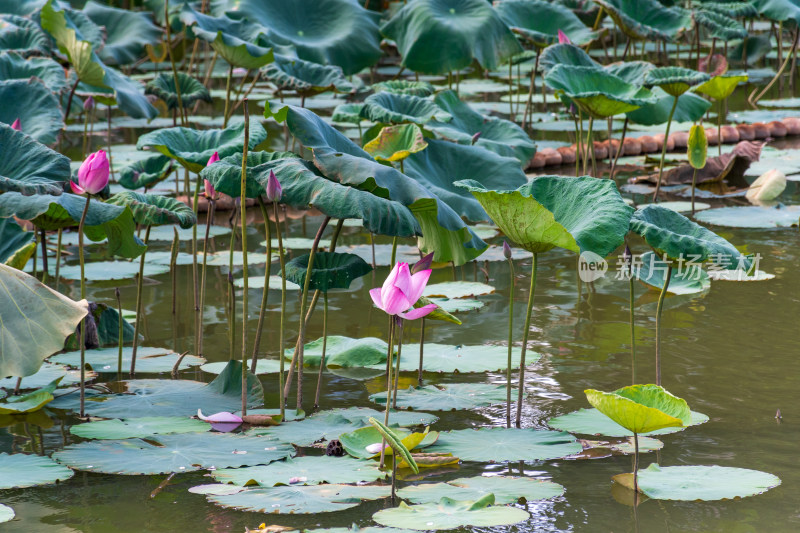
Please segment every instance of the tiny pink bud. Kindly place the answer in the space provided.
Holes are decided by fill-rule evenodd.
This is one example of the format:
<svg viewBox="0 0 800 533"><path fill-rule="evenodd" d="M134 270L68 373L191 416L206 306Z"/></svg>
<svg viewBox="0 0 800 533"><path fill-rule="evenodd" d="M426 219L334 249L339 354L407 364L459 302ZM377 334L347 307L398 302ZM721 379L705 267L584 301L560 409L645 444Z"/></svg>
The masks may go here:
<svg viewBox="0 0 800 533"><path fill-rule="evenodd" d="M427 270L431 268L434 252L431 252L423 257L416 263L415 263L411 269L411 275L415 274L424 270Z"/></svg>
<svg viewBox="0 0 800 533"><path fill-rule="evenodd" d="M478 141L482 134L482 132L478 132L474 134L471 139L471 144L473 145Z"/></svg>
<svg viewBox="0 0 800 533"><path fill-rule="evenodd" d="M207 163L207 166L209 166L216 162L220 160L218 153L218 152L215 151L209 159Z"/></svg>
<svg viewBox="0 0 800 533"><path fill-rule="evenodd" d="M21 131L21 122L19 118L17 118L12 124L11 126L14 130Z"/></svg>
<svg viewBox="0 0 800 533"><path fill-rule="evenodd" d="M512 258L512 250L508 242L504 240L503 245L503 254L506 259L509 260Z"/></svg>
<svg viewBox="0 0 800 533"><path fill-rule="evenodd" d="M81 165L78 171L78 184L82 190L89 194L97 194L103 190L109 182L110 168L106 153L103 149L89 155Z"/></svg>
<svg viewBox="0 0 800 533"><path fill-rule="evenodd" d="M282 188L279 181L273 171L270 172L267 185L265 193L266 198L268 202L277 202L281 200L282 196Z"/></svg>
<svg viewBox="0 0 800 533"><path fill-rule="evenodd" d="M95 108L95 101L93 97L91 95L84 101L83 106L84 111L89 111Z"/></svg>
<svg viewBox="0 0 800 533"><path fill-rule="evenodd" d="M560 29L559 28L557 32L558 36L558 40L559 44L572 44L570 40L564 32Z"/></svg>

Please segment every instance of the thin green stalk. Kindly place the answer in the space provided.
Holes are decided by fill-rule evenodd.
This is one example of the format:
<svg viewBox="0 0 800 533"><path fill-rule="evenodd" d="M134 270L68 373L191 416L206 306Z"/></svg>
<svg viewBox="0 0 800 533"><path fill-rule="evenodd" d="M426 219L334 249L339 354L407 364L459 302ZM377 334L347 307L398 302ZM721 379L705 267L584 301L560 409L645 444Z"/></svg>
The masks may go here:
<svg viewBox="0 0 800 533"><path fill-rule="evenodd" d="M40 238L42 258L42 265L43 269L42 278L42 283L46 284L48 279L49 269L48 259L46 245L46 231L40 228Z"/></svg>
<svg viewBox="0 0 800 533"><path fill-rule="evenodd" d="M634 308L634 299L635 293L633 273L632 265L629 265L629 301L630 323L631 346L632 366L632 384L636 384L636 360L635 339L634 316L635 313Z"/></svg>
<svg viewBox="0 0 800 533"><path fill-rule="evenodd" d="M286 304L286 276L284 251L281 232L279 227L276 226L279 251L279 259L281 271L281 303L280 320L279 343L279 398L281 418L283 418L285 414L284 374L285 368L284 343ZM274 215L276 220L276 225L279 218L278 202L273 202Z"/></svg>
<svg viewBox="0 0 800 533"><path fill-rule="evenodd" d="M693 217L695 213L695 198L696 182L697 168L694 168L693 171L692 183L691 196L691 213Z"/></svg>
<svg viewBox="0 0 800 533"><path fill-rule="evenodd" d="M678 97L675 95L672 107L669 114L664 140L662 144L662 149L657 183L652 202L657 203L658 199L658 194L660 190L661 180L663 172L665 156L667 148L667 141L669 137L671 123L678 101Z"/></svg>
<svg viewBox="0 0 800 533"><path fill-rule="evenodd" d="M514 121L513 93L512 68L512 63L513 62L509 61L508 66L508 72L509 78L508 82L509 86L509 120Z"/></svg>
<svg viewBox="0 0 800 533"><path fill-rule="evenodd" d="M177 313L177 260L180 244L179 234L176 227L173 225L173 232L174 234L171 246L170 263L170 268L172 291L172 312L173 318ZM201 350L198 350L197 355L201 355ZM177 345L173 347L177 352Z"/></svg>
<svg viewBox="0 0 800 533"><path fill-rule="evenodd" d="M270 223L266 205L260 195L258 200L264 222L266 239L267 255L264 278L264 284L258 321L251 362L251 373L256 374L257 356L259 350L268 298L271 261L272 255L271 232Z"/></svg>
<svg viewBox="0 0 800 533"><path fill-rule="evenodd" d="M235 298L234 293L234 286L230 281L228 284L229 323L228 327L229 337L229 360L232 360L234 356L235 332L235 308L232 302ZM229 246L229 262L228 277L231 278L233 270L233 259L235 244L236 224L236 220L234 215L232 226L231 236ZM236 208L234 200L234 211ZM239 209L243 208L240 204ZM242 237L244 240L244 233Z"/></svg>
<svg viewBox="0 0 800 533"><path fill-rule="evenodd" d="M509 258L508 260L510 271L509 302L508 344L507 363L506 375L507 383L506 427L511 428L511 401L512 379L512 363L513 341L513 327L514 305L515 274L513 260Z"/></svg>
<svg viewBox="0 0 800 533"><path fill-rule="evenodd" d="M402 347L403 339L403 323L402 319L398 319L400 320L399 324L398 345L396 363L395 361L396 366L394 374L394 380L392 388L392 408L396 410L396 401L397 391L399 384L399 379L401 356ZM388 396L387 398L387 405L388 403Z"/></svg>
<svg viewBox="0 0 800 533"><path fill-rule="evenodd" d="M423 366L424 350L425 330L426 318L422 316L421 320L420 339L419 360L418 381L418 385L422 387L423 379Z"/></svg>
<svg viewBox="0 0 800 533"><path fill-rule="evenodd" d="M88 125L90 113L88 109L84 111L84 125L83 132L82 153L84 156L87 154L88 132Z"/></svg>
<svg viewBox="0 0 800 533"><path fill-rule="evenodd" d="M390 316L387 356L387 392L384 419L384 424L388 426L391 393L392 375L392 361L394 349L393 345L395 324L394 316ZM385 460L385 453L386 441L384 437L382 443L380 457L379 467L383 468Z"/></svg>
<svg viewBox="0 0 800 533"><path fill-rule="evenodd" d="M318 377L314 403L314 407L316 410L319 406L319 402L321 390L322 377L323 369L325 365L326 350L327 344L327 333L328 311L328 295L327 291L323 291L323 341L321 359L318 373Z"/></svg>
<svg viewBox="0 0 800 533"><path fill-rule="evenodd" d="M534 253L532 258L531 281L526 315L525 326L523 333L523 339L521 351L518 394L518 399L515 424L517 428L521 428L521 414L525 383L524 381L525 365L525 358L530 328L530 324L534 298L536 283L538 257L538 253Z"/></svg>
<svg viewBox="0 0 800 533"><path fill-rule="evenodd" d="M660 325L664 299L668 289L672 273L672 269L670 265L667 265L668 267L663 288L659 296L656 313L656 344L655 348L656 354L656 384L660 386L661 384L660 345Z"/></svg>
<svg viewBox="0 0 800 533"><path fill-rule="evenodd" d="M228 115L230 103L231 89L231 84L233 72L233 65L231 64L228 71L226 86L226 96L224 112L223 121L223 129L227 128L228 120Z"/></svg>
<svg viewBox="0 0 800 533"><path fill-rule="evenodd" d="M721 126L723 110L722 100L718 100L717 132L718 134L717 140L718 148L718 155L721 156L722 137L721 136ZM694 185L693 187L693 195L694 193ZM694 206L693 208L693 215L694 213Z"/></svg>
<svg viewBox="0 0 800 533"><path fill-rule="evenodd" d="M526 106L523 113L522 128L525 129L528 122L528 117L530 113L532 123L532 100L535 89L535 85L534 83L536 73L538 70L540 50L537 46L535 64L530 77L530 86Z"/></svg>
<svg viewBox="0 0 800 533"><path fill-rule="evenodd" d="M195 324L195 352L199 357L202 353L202 317L199 290L199 279L197 255L198 255L197 244L197 224L192 225L192 280ZM195 188L192 205L195 216L198 214L198 206L200 186L201 180L198 175L196 179ZM207 221L206 234L206 240L208 236L208 223Z"/></svg>
<svg viewBox="0 0 800 533"><path fill-rule="evenodd" d="M638 433L634 432L635 453L634 462L633 482L634 488L634 497L636 498L638 494L638 481L639 459L639 450Z"/></svg>
<svg viewBox="0 0 800 533"><path fill-rule="evenodd" d="M392 248L390 262L390 266L393 268L395 264L397 248L398 244L398 238L397 236L393 237L392 246Z"/></svg>
<svg viewBox="0 0 800 533"><path fill-rule="evenodd" d="M80 292L81 300L86 299L85 274L84 243L83 235L85 220L88 213L91 197L87 195L85 206L79 224L78 233L79 245L80 283ZM80 322L80 416L82 419L85 415L85 353L86 331L86 315Z"/></svg>
<svg viewBox="0 0 800 533"><path fill-rule="evenodd" d="M204 306L206 287L207 261L210 228L214 220L215 203L215 199L209 199L209 210L207 216L206 227L203 248L203 255L201 275L199 303L199 317L198 321L199 337L199 345L198 356L202 356L204 349Z"/></svg>
<svg viewBox="0 0 800 533"><path fill-rule="evenodd" d="M240 211L242 234L243 280L242 312L243 316L242 333L242 352L241 356L242 370L242 387L241 410L243 415L247 415L247 342L248 320L248 281L247 234L246 205L247 165L247 160L249 140L249 115L247 98L243 103L244 118L244 134L243 157L241 171L240 194ZM269 289L265 286L265 291Z"/></svg>
<svg viewBox="0 0 800 533"><path fill-rule="evenodd" d="M623 124L623 128L621 136L619 145L614 156L610 171L610 179L614 179L614 173L619 157L623 150L624 141L626 136L628 125L629 120L627 116L626 117ZM610 142L608 146L611 146Z"/></svg>
<svg viewBox="0 0 800 533"><path fill-rule="evenodd" d="M171 34L169 11L169 0L164 1L166 37L167 47L169 55L171 67L174 79L179 111L181 118L181 124L185 127L186 123L183 109L184 110L178 75L173 54L172 55Z"/></svg>
<svg viewBox="0 0 800 533"><path fill-rule="evenodd" d="M55 275L56 281L55 290L58 291L60 283L60 267L61 257L62 239L63 229L59 227L57 235L57 241L56 260Z"/></svg>
<svg viewBox="0 0 800 533"><path fill-rule="evenodd" d="M146 253L146 247L145 250L140 257L140 262L137 280L136 318L135 319L134 334L130 372L130 376L134 378L137 352L140 321L142 313L142 297L143 275ZM151 225L146 227L144 242L145 246L147 246L149 240Z"/></svg>
<svg viewBox="0 0 800 533"><path fill-rule="evenodd" d="M121 296L118 286L115 290L115 296L117 301L118 319L118 362L117 369L118 379L121 379L122 369L123 343L123 339L124 331L123 326L124 320L122 315Z"/></svg>

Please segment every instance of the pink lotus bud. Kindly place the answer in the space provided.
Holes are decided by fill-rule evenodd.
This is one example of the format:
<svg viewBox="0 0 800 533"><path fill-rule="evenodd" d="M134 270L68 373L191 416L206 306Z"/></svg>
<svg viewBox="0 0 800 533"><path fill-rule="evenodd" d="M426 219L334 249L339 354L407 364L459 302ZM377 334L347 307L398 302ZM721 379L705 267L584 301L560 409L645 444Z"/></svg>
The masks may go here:
<svg viewBox="0 0 800 533"><path fill-rule="evenodd" d="M431 252L423 257L416 263L415 263L411 269L411 273L412 275L424 270L427 270L431 268L434 252Z"/></svg>
<svg viewBox="0 0 800 533"><path fill-rule="evenodd" d="M559 29L557 32L558 36L558 40L559 44L572 44L570 40L567 36L563 31Z"/></svg>
<svg viewBox="0 0 800 533"><path fill-rule="evenodd" d="M506 259L509 260L512 258L512 250L510 246L507 241L503 241L503 254Z"/></svg>
<svg viewBox="0 0 800 533"><path fill-rule="evenodd" d="M471 145L473 145L478 141L482 134L482 132L478 132L474 134L471 139Z"/></svg>
<svg viewBox="0 0 800 533"><path fill-rule="evenodd" d="M214 163L220 160L218 153L218 152L215 151L209 159L206 166L210 166Z"/></svg>
<svg viewBox="0 0 800 533"><path fill-rule="evenodd" d="M105 150L100 150L89 155L79 168L78 173L78 185L71 181L71 187L76 194L82 194L87 193L91 195L97 194L103 190L109 182L110 167Z"/></svg>
<svg viewBox="0 0 800 533"><path fill-rule="evenodd" d="M265 195L268 202L277 202L281 200L282 196L282 188L276 176L273 171L270 171L267 185Z"/></svg>
<svg viewBox="0 0 800 533"><path fill-rule="evenodd" d="M93 97L91 95L84 101L83 106L84 111L89 111L95 108L95 101Z"/></svg>
<svg viewBox="0 0 800 533"><path fill-rule="evenodd" d="M21 122L19 118L17 118L12 124L11 126L14 130L21 131Z"/></svg>
<svg viewBox="0 0 800 533"><path fill-rule="evenodd" d="M204 193L207 199L216 200L220 198L220 193L216 192L214 187L208 179L204 179Z"/></svg>

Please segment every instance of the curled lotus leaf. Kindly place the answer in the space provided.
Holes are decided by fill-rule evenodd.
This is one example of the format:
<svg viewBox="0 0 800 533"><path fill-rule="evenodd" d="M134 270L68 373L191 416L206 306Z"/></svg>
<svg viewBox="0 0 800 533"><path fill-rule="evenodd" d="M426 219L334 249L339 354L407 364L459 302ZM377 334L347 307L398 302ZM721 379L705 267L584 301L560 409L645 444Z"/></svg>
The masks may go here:
<svg viewBox="0 0 800 533"><path fill-rule="evenodd" d="M280 88L294 91L300 94L311 94L324 92L330 90L345 93L353 92L355 88L346 78L341 68L335 65L323 65L310 61L276 54L275 61L262 68L262 73L266 79L270 81Z"/></svg>
<svg viewBox="0 0 800 533"><path fill-rule="evenodd" d="M35 241L35 236L34 232L25 230L10 216L5 218L0 218L0 263L4 263L13 258L16 253L21 249L27 247L31 242ZM21 267L16 268L21 269Z"/></svg>
<svg viewBox="0 0 800 533"><path fill-rule="evenodd" d="M120 171L119 184L126 189L150 188L166 179L173 170L173 160L166 156L159 154L138 160Z"/></svg>
<svg viewBox="0 0 800 533"><path fill-rule="evenodd" d="M562 31L567 35L571 42L578 46L584 46L597 39L601 33L590 29L566 6L541 0L503 0L494 4L495 9L503 21L523 40L532 44L538 48L542 48L559 42L558 31Z"/></svg>
<svg viewBox="0 0 800 533"><path fill-rule="evenodd" d="M702 2L702 9L706 11L724 14L731 17L738 18L755 18L758 14L758 10L754 4L750 2L739 2L735 1L729 2Z"/></svg>
<svg viewBox="0 0 800 533"><path fill-rule="evenodd" d="M363 121L362 112L364 106L363 103L347 103L338 105L334 110L332 116L332 122L358 124Z"/></svg>
<svg viewBox="0 0 800 533"><path fill-rule="evenodd" d="M635 40L655 40L671 42L676 39L679 34L692 28L691 11L678 7L666 7L656 0L595 0L605 11L628 37Z"/></svg>
<svg viewBox="0 0 800 533"><path fill-rule="evenodd" d="M34 57L26 58L22 55L13 51L0 52L0 80L29 80L34 78L42 81L46 87L55 93L61 92L66 86L66 80L64 70L56 61L47 57ZM1 43L3 34L0 34Z"/></svg>
<svg viewBox="0 0 800 533"><path fill-rule="evenodd" d="M241 179L243 156L239 151L231 155L224 157L212 165L204 167L200 174L200 178L209 181L218 192L237 198L241 196ZM257 198L264 194L266 186L266 181L262 184L258 179L263 173L264 164L285 158L296 158L297 156L289 152L271 152L259 151L257 152L248 152L246 170L245 194L247 198Z"/></svg>
<svg viewBox="0 0 800 533"><path fill-rule="evenodd" d="M44 145L53 145L64 126L61 108L57 96L47 89L44 84L34 80L10 80L0 82L0 102L5 102L0 107L0 122L11 125L16 119L20 120L22 131Z"/></svg>
<svg viewBox="0 0 800 533"><path fill-rule="evenodd" d="M779 22L792 22L796 25L800 25L800 6L793 0L758 0L753 3L758 10L759 14L770 21Z"/></svg>
<svg viewBox="0 0 800 533"><path fill-rule="evenodd" d="M599 69L602 66L593 59L581 48L572 44L562 43L564 44L555 44L547 47L540 55L540 67L545 75L557 65L588 67L593 67Z"/></svg>
<svg viewBox="0 0 800 533"><path fill-rule="evenodd" d="M712 78L705 73L690 69L681 67L658 67L651 70L645 75L644 82L646 86L658 86L673 97L678 97L693 87L708 81Z"/></svg>
<svg viewBox="0 0 800 533"><path fill-rule="evenodd" d="M694 12L695 22L707 30L713 38L720 39L727 41L737 39L743 39L747 37L748 33L744 26L735 19L725 14L714 11L705 10L701 8Z"/></svg>
<svg viewBox="0 0 800 533"><path fill-rule="evenodd" d="M616 76L633 85L644 85L644 77L646 73L656 67L652 63L645 61L620 61L604 66L603 69L607 72Z"/></svg>
<svg viewBox="0 0 800 533"><path fill-rule="evenodd" d="M164 101L169 110L177 109L179 105L178 90L176 90L175 77L172 73L159 73L156 77L145 85L145 94L151 94ZM183 72L178 72L178 88L180 91L180 101L185 108L193 106L196 102L203 101L209 103L213 102L211 96L207 88L199 81Z"/></svg>
<svg viewBox="0 0 800 533"><path fill-rule="evenodd" d="M0 26L2 30L0 34L0 50L15 52L26 58L33 56L50 55L52 51L51 41L47 35L37 23L30 19L16 14L0 15Z"/></svg>
<svg viewBox="0 0 800 533"><path fill-rule="evenodd" d="M658 385L649 384L624 387L610 393L589 389L584 391L590 404L601 412L626 429L636 434L649 432L671 427L683 427L691 424L691 413L686 401L673 395Z"/></svg>
<svg viewBox="0 0 800 533"><path fill-rule="evenodd" d="M15 130L6 124L0 124L0 151L7 156L0 158L0 192L16 192L26 195L44 194L61 195L65 184L70 178L70 160L20 131Z"/></svg>
<svg viewBox="0 0 800 533"><path fill-rule="evenodd" d="M702 169L706 163L708 143L705 132L702 126L698 125L693 125L690 130L687 145L687 150L688 160L691 166L695 169Z"/></svg>
<svg viewBox="0 0 800 533"><path fill-rule="evenodd" d="M104 42L98 53L101 59L108 64L117 65L128 65L136 62L144 52L145 45L156 43L161 37L161 30L153 24L148 13L134 11L107 6L91 0L84 5L83 12L92 22L103 29Z"/></svg>
<svg viewBox="0 0 800 533"><path fill-rule="evenodd" d="M348 289L352 281L367 274L372 271L372 267L358 255L346 253L332 252L315 252L309 285L310 289L326 292L332 289ZM292 259L286 263L286 279L302 287L305 283L309 259L309 253Z"/></svg>
<svg viewBox="0 0 800 533"><path fill-rule="evenodd" d="M723 74L714 77L696 87L694 92L706 95L719 101L728 98L733 92L738 84L747 82L749 78L747 74Z"/></svg>
<svg viewBox="0 0 800 533"><path fill-rule="evenodd" d="M425 97L431 96L434 92L434 88L432 84L426 81L419 81L401 80L389 80L376 83L372 85L372 89L376 92L387 92L399 94L414 95L414 96Z"/></svg>
<svg viewBox="0 0 800 533"><path fill-rule="evenodd" d="M172 198L155 194L144 194L131 191L124 191L111 196L107 202L109 204L129 207L137 224L148 226L157 226L171 224L177 224L184 229L192 227L197 222L197 218L192 209L185 204Z"/></svg>
<svg viewBox="0 0 800 533"><path fill-rule="evenodd" d="M362 115L365 119L380 123L414 123L422 125L434 119L441 121L447 121L451 119L450 115L429 99L409 94L399 94L385 91L371 95L365 99Z"/></svg>
<svg viewBox="0 0 800 533"><path fill-rule="evenodd" d="M563 94L580 109L591 117L602 119L631 111L655 101L650 90L643 87L631 84L618 77L603 70L592 67L558 65L550 69L545 76L545 83L559 94Z"/></svg>
<svg viewBox="0 0 800 533"><path fill-rule="evenodd" d="M657 85L650 90L657 100L653 103L647 104L633 111L626 113L626 117L633 123L649 126L666 124L675 99ZM678 101L673 116L673 122L694 122L700 120L712 105L709 101L691 92L686 92L678 97Z"/></svg>
<svg viewBox="0 0 800 533"><path fill-rule="evenodd" d="M410 155L424 150L428 145L419 126L415 124L400 124L402 125L387 126L381 129L377 136L364 145L364 150L378 160L393 162L403 160Z"/></svg>

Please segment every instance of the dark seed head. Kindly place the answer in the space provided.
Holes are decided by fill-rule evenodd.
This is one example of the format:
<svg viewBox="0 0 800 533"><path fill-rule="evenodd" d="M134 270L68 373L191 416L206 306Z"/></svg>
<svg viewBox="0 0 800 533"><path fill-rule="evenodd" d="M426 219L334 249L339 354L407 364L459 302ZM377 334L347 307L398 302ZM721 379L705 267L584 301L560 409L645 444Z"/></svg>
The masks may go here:
<svg viewBox="0 0 800 533"><path fill-rule="evenodd" d="M340 441L335 439L329 442L326 448L326 455L331 456L340 457L344 455L344 450Z"/></svg>

